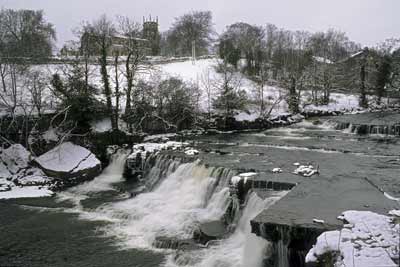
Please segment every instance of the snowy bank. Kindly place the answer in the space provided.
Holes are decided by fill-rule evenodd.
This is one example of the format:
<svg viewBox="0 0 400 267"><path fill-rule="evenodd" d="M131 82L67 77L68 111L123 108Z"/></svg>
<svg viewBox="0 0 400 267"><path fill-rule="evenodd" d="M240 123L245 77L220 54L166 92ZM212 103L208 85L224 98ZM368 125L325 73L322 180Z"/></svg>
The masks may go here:
<svg viewBox="0 0 400 267"><path fill-rule="evenodd" d="M21 144L15 144L6 149L0 149L0 199L6 199L26 197L35 197L50 196L54 193L49 188L53 182L52 178L48 177L39 169L29 164L33 158L30 152L26 150Z"/></svg>
<svg viewBox="0 0 400 267"><path fill-rule="evenodd" d="M306 263L318 263L321 258L328 253L337 255L334 266L339 266L354 267L358 266L367 267L375 267L379 266L392 267L398 266L399 260L399 245L400 235L399 237L400 226L396 217L399 211L391 211L389 216L382 215L368 211L346 211L337 218L345 222L343 229L334 231L329 231L325 232L318 237L317 242L307 254L306 259Z"/></svg>

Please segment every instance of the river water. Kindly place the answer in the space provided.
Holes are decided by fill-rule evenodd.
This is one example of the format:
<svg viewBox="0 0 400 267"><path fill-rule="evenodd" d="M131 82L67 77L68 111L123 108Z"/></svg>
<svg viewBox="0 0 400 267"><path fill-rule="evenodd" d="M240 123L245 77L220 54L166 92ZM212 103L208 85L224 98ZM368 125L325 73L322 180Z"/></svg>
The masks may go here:
<svg viewBox="0 0 400 267"><path fill-rule="evenodd" d="M249 221L261 211L279 200L286 192L274 193L263 200L254 193L248 196L235 228L227 238L204 247L196 247L183 253L168 249L157 249L152 245L158 237L169 238L190 239L199 223L221 218L229 203L228 183L233 173L216 167L206 167L199 162L180 164L160 158L148 179L155 185L151 191L132 197L130 193L137 187L122 177L123 164L128 153L120 149L113 157L109 166L94 180L62 192L51 198L9 200L0 202L0 266L139 266L144 267L153 266L246 267L260 267L268 245L266 241L251 234ZM194 138L200 147L225 150L228 154L216 165L232 167L239 162L244 165L267 170L274 166L284 167L301 158L313 162L318 162L329 172L335 172L339 163L353 175L363 166L363 174L375 171L376 164L385 164L397 160L400 150L398 139L377 136L359 137L345 131L336 131L327 123L316 126L309 121L286 128L271 130L259 133L233 134ZM380 185L392 188L391 193L396 194L398 188L389 186L397 176L398 166L393 164L382 173L388 179ZM160 168L166 177L159 178Z"/></svg>

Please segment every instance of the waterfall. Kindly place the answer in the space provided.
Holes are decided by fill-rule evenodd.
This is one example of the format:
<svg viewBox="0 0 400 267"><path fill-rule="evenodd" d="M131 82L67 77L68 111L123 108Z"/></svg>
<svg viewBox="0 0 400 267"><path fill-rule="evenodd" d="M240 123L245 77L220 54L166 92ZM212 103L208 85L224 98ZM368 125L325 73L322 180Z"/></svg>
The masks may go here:
<svg viewBox="0 0 400 267"><path fill-rule="evenodd" d="M82 200L88 197L88 194L91 194L110 190L114 190L112 185L116 183L124 181L123 174L124 167L125 161L130 152L129 150L119 149L116 153L111 156L110 164L105 168L101 174L92 180L79 185L72 188L66 191L58 193L57 196L58 201L70 200L78 204Z"/></svg>
<svg viewBox="0 0 400 267"><path fill-rule="evenodd" d="M75 187L59 195L60 200L71 199L75 201L76 207L66 211L79 213L81 219L88 220L100 220L108 222L98 230L114 239L121 248L133 248L157 250L153 245L164 240L179 247L180 240L191 240L195 231L200 223L223 219L232 201L229 190L229 182L234 172L224 168L207 167L199 161L188 163L183 163L173 158L160 155L155 158L151 168L143 178L147 185L151 187L152 191L139 194L133 198L120 198L93 208L85 208L80 205L80 201L98 193L113 189L113 184L123 181L123 167L128 153L121 151L112 157L110 165L105 169L103 173L92 181ZM164 266L175 266L185 264L201 267L221 267L225 266L242 267L257 267L261 265L268 242L251 233L250 219L282 197L284 193L280 193L263 201L254 192L247 196L244 208L240 211L236 210L237 218L232 226L233 232L224 239L216 241L210 241L206 248L194 244L194 249L182 250L169 254Z"/></svg>
<svg viewBox="0 0 400 267"><path fill-rule="evenodd" d="M172 159L167 155L161 155L157 156L149 156L144 163L143 170L147 171L144 176L146 185L149 191L153 189L162 181L162 179L167 177L176 170L181 163L180 159ZM151 162L154 161L154 163Z"/></svg>
<svg viewBox="0 0 400 267"><path fill-rule="evenodd" d="M150 192L140 194L135 197L114 202L104 204L92 210L81 210L81 218L92 220L103 220L111 222L101 230L107 235L118 238L122 247L154 249L152 245L157 237L177 237L181 239L191 239L198 222L209 220L216 220L222 217L229 202L229 190L218 185L228 183L230 173L216 168L208 168L199 162L181 164L176 168L177 163L160 156L153 168L149 172L147 178L151 179L160 173L166 173L167 177L160 180L158 185ZM90 190L90 185L82 185L68 191L67 194L75 194L74 198L78 199L87 194L86 189ZM94 191L103 186L103 174L91 182ZM121 158L113 158L109 169L113 171L115 166L122 166ZM106 169L104 175L105 176L111 173ZM121 175L123 167L119 173Z"/></svg>
<svg viewBox="0 0 400 267"><path fill-rule="evenodd" d="M274 196L263 200L257 196L254 192L250 193L248 197L243 211L236 228L232 235L225 239L211 243L208 248L201 251L192 252L191 258L197 258L195 263L189 266L204 267L258 267L262 266L263 259L266 254L266 250L268 246L268 242L264 239L257 236L251 233L250 221L264 209L270 206L286 194L286 191L278 193ZM169 266L177 266L176 261L172 255L166 265Z"/></svg>

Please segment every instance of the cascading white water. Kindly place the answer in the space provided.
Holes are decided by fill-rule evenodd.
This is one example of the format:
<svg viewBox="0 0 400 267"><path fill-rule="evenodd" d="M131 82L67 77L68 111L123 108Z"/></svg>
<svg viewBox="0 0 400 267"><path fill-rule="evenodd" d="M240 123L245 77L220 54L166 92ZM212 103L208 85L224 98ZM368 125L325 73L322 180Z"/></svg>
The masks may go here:
<svg viewBox="0 0 400 267"><path fill-rule="evenodd" d="M202 267L257 267L261 266L264 254L268 244L267 241L251 233L251 229L250 220L252 219L264 209L269 207L283 196L287 192L281 192L272 197L263 200L260 198L253 192L249 196L241 217L233 234L228 238L210 246L209 248L200 252L196 252L198 258L200 258L195 266ZM172 258L168 261L167 266L176 266Z"/></svg>
<svg viewBox="0 0 400 267"><path fill-rule="evenodd" d="M134 198L123 199L117 202L106 203L95 209L84 209L78 202L96 193L112 189L112 184L122 181L123 165L127 154L122 152L113 157L110 166L104 170L103 174L92 181L78 186L60 194L60 199L71 199L76 201L76 208L68 211L73 212L79 212L81 218L88 220L101 220L110 222L100 230L108 236L117 237L122 248L133 248L154 249L153 244L157 237L171 237L181 239L191 238L198 223L221 219L230 204L229 190L227 186L232 173L225 169L219 168L208 168L198 162L182 164L177 167L166 161L161 157L157 159L164 162L157 162L152 174L169 169L166 173L171 172L166 178L162 179L152 192L139 194ZM226 239L216 242L205 249L184 252L189 257L196 258L193 265L201 267L216 267L233 266L242 267L256 267L260 266L266 245L266 241L250 233L250 220L262 210L270 205L284 195L282 194L263 200L253 192L248 198L244 209L233 234ZM176 260L172 254L166 261L165 266L177 266Z"/></svg>
<svg viewBox="0 0 400 267"><path fill-rule="evenodd" d="M167 177L151 192L140 194L136 197L112 203L106 203L93 210L84 209L78 202L94 193L112 189L112 183L122 181L123 166L126 156L113 157L110 166L98 177L92 181L78 186L60 194L59 198L63 200L68 199L76 201L76 207L70 212L79 212L81 218L92 220L103 220L112 223L102 229L107 235L119 237L125 247L146 248L151 250L155 238L161 236L185 238L191 238L197 222L201 221L218 219L222 216L228 205L229 193L227 188L216 190L217 183L230 178L220 174L219 178L212 177L213 168L207 168L197 162L182 164L172 173ZM163 167L161 162L156 162L155 168L162 169L173 169L173 163L166 163ZM150 175L157 171L152 170ZM160 156L159 161L164 160Z"/></svg>
<svg viewBox="0 0 400 267"><path fill-rule="evenodd" d="M70 200L76 204L77 208L81 208L80 201L87 198L89 193L93 193L111 190L115 190L112 185L113 184L123 181L123 173L125 161L129 154L129 150L119 149L116 153L111 156L110 164L105 168L101 174L92 180L79 185L72 188L66 191L61 192L57 194L58 201Z"/></svg>

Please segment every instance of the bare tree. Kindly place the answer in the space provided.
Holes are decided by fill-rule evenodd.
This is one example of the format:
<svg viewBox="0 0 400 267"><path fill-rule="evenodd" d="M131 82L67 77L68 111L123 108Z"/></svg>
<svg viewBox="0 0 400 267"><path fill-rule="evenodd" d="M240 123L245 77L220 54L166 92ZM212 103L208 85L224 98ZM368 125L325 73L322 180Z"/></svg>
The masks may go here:
<svg viewBox="0 0 400 267"><path fill-rule="evenodd" d="M125 115L129 116L131 112L132 102L132 95L134 87L134 83L137 76L140 72L150 71L150 65L145 64L145 59L147 48L143 40L139 38L141 35L141 28L140 24L134 21L127 17L118 17L119 25L119 30L126 41L124 43L124 49L127 54L125 64L125 70L122 72L126 79L126 87L125 91L126 95Z"/></svg>
<svg viewBox="0 0 400 267"><path fill-rule="evenodd" d="M206 69L202 74L201 79L201 83L206 95L207 107L207 115L208 123L210 123L211 119L212 103L214 95L214 90L213 92L214 86L213 87L214 80L211 76L210 69Z"/></svg>
<svg viewBox="0 0 400 267"><path fill-rule="evenodd" d="M227 118L233 116L235 110L243 110L247 102L247 96L245 91L241 89L241 80L240 76L236 73L233 67L229 65L225 62L221 62L223 63L218 64L216 68L220 75L220 78L215 81L214 85L214 89L217 93L217 97L213 100L213 104L214 108L221 110L223 113L225 126L226 126Z"/></svg>
<svg viewBox="0 0 400 267"><path fill-rule="evenodd" d="M110 56L110 52L112 45L113 37L116 33L115 27L112 21L108 19L106 15L102 15L101 17L96 20L90 25L88 25L88 38L90 38L90 42L96 45L97 50L99 53L98 60L100 64L100 72L101 78L103 85L103 92L106 98L106 103L108 111L110 115L112 128L114 130L118 130L117 119L115 116L115 111L113 110L112 99L112 90L110 84L108 69L108 56Z"/></svg>
<svg viewBox="0 0 400 267"><path fill-rule="evenodd" d="M29 76L28 90L29 90L31 97L31 102L33 107L36 108L37 113L39 117L41 117L43 109L44 103L45 91L47 88L48 81L44 75L41 71L33 71Z"/></svg>
<svg viewBox="0 0 400 267"><path fill-rule="evenodd" d="M212 19L212 15L210 11L193 11L175 19L175 21L168 33L167 41L172 50L176 52L179 56L187 56L191 55L192 51L192 43L195 43L196 54L201 55L207 53L210 44L214 33Z"/></svg>

